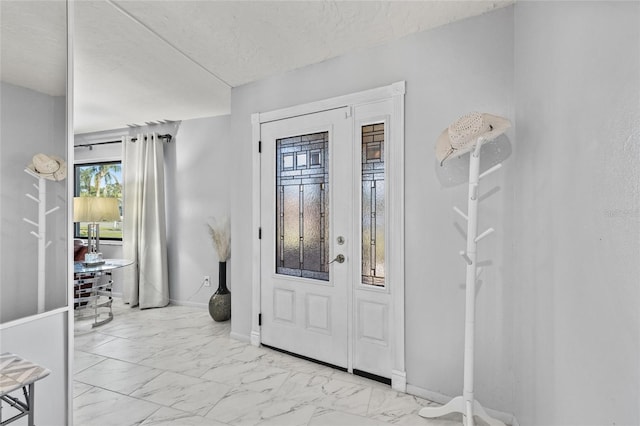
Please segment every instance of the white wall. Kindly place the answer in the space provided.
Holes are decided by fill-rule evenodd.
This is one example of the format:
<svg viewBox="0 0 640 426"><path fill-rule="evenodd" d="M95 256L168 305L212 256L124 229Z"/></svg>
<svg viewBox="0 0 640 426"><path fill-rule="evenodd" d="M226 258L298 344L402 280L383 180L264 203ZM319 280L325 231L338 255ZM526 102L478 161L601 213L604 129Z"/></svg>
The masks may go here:
<svg viewBox="0 0 640 426"><path fill-rule="evenodd" d="M219 218L229 214L229 169L232 162L228 154L229 146L229 116L185 120L181 124L174 142L168 145L165 153L166 169L169 274L170 296L172 303L185 304L206 307L209 299L218 286L218 259L206 226L208 219L213 216ZM211 277L211 287L201 287L204 275ZM228 284L231 280L231 274L228 274Z"/></svg>
<svg viewBox="0 0 640 426"><path fill-rule="evenodd" d="M262 112L381 86L400 80L406 80L405 114L406 282L406 364L408 383L412 386L451 396L460 394L462 386L462 366L465 265L457 253L465 244L452 224L458 219L451 206L456 204L463 208L467 194L465 163L461 160L448 167L448 176L436 163L434 152L435 141L444 128L461 115L471 111L485 111L513 118L513 8L509 7L492 13L405 38L396 42L351 54L232 90L233 165L231 173L234 184L231 196L233 219L232 268L234 288L232 330L241 336L250 333L251 282L251 245L258 232L250 227L252 207L251 192L251 113ZM511 361L514 333L510 326L512 290L506 286L501 272L511 248L503 243L510 238L502 225L505 216L510 215L510 196L506 188L508 172L499 172L489 178L486 189L498 184L504 189L481 204L480 230L494 225L498 232L481 243L480 258L493 260L493 266L487 268L478 298L477 337L478 341L476 387L478 399L488 407L508 411L514 406ZM508 160L505 165L507 171L514 166Z"/></svg>
<svg viewBox="0 0 640 426"><path fill-rule="evenodd" d="M465 204L464 160L440 169L433 160L433 145L440 132L459 115L478 109L512 118L515 126L500 140L484 149L486 161L508 156L502 169L482 182L482 193L497 185L501 190L480 203L480 230L493 225L498 231L479 244L479 258L493 262L485 271L477 298L476 398L487 407L514 414L521 425L640 424L640 261L640 128L640 4L636 2L519 2L514 6L366 50L233 89L231 124L233 157L231 202L233 219L232 268L234 286L232 332L247 336L251 327L251 247L257 231L251 228L251 113L262 112L406 80L406 350L407 379L411 390L454 396L461 393L464 298L464 265L457 253L465 244L452 224L458 219L450 206Z"/></svg>
<svg viewBox="0 0 640 426"><path fill-rule="evenodd" d="M38 181L23 171L36 153L53 154L66 159L65 116L65 98L51 96L1 81L0 130L0 214L0 322L5 322L37 313L37 267L38 251L37 239L29 233L38 229L23 221L23 217L38 222L38 205L24 195L28 193L37 197L39 191L32 186ZM53 242L46 252L46 285L45 310L66 306L67 291L66 258L67 252L66 191L68 180L57 182L47 180L47 210L57 205L62 208L47 216L47 239Z"/></svg>
<svg viewBox="0 0 640 426"><path fill-rule="evenodd" d="M229 187L228 166L229 116L220 116L182 121L171 128L167 126L148 129L162 133L169 132L174 136L171 142L165 145L165 176L167 223L167 239L170 298L172 303L207 307L209 299L218 286L218 261L206 225L209 216L219 217L229 212ZM121 144L95 145L92 149L75 147L76 163L121 160ZM76 135L75 140L76 145L94 142L117 140L136 131L124 128L106 131ZM106 258L122 258L122 247L120 242L101 242L101 250ZM122 296L121 271L113 271L113 291L116 296ZM211 287L201 287L204 275L211 277ZM228 271L228 284L232 275Z"/></svg>
<svg viewBox="0 0 640 426"><path fill-rule="evenodd" d="M514 340L513 355L516 411L521 425L572 425L640 425L640 57L640 2L523 2L517 4L515 16L515 89L517 126L511 209L513 251L504 271L508 285L514 288Z"/></svg>

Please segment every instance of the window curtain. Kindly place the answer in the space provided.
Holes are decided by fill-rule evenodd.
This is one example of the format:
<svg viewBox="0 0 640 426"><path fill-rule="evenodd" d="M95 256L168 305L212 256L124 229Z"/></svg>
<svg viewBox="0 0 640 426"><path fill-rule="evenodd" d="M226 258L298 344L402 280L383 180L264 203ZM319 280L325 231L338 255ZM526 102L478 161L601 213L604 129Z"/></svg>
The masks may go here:
<svg viewBox="0 0 640 426"><path fill-rule="evenodd" d="M135 260L134 266L123 269L123 301L133 306L138 306L142 309L167 306L169 302L166 237L164 182L164 143L155 133L137 135L136 141L126 138L123 148L124 213L123 218L123 258Z"/></svg>

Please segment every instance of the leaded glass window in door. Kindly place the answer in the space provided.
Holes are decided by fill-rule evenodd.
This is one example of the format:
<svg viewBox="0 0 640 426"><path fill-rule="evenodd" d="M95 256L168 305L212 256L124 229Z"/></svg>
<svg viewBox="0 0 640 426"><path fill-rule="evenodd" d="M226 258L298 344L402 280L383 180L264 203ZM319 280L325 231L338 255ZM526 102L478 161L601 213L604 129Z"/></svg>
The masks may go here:
<svg viewBox="0 0 640 426"><path fill-rule="evenodd" d="M362 250L362 283L381 287L385 285L384 273L385 257L385 169L384 158L384 138L385 134L384 123L362 126L362 174L361 178L362 184L362 216L361 220Z"/></svg>
<svg viewBox="0 0 640 426"><path fill-rule="evenodd" d="M328 254L329 231L328 162L328 132L318 133L285 138L276 140L276 266L276 273L286 275L329 281Z"/></svg>

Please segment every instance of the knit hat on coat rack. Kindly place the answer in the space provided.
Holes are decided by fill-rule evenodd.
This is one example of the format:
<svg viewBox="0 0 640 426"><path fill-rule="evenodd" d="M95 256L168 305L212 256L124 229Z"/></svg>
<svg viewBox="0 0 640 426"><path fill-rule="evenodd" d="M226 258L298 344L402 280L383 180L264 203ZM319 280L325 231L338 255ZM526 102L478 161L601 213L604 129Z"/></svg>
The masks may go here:
<svg viewBox="0 0 640 426"><path fill-rule="evenodd" d="M472 112L461 117L444 130L437 140L436 147L436 156L441 166L447 160L451 158L458 157L473 150L479 137L483 137L484 141L489 141L494 139L506 131L512 125L508 119L498 116L486 113Z"/></svg>

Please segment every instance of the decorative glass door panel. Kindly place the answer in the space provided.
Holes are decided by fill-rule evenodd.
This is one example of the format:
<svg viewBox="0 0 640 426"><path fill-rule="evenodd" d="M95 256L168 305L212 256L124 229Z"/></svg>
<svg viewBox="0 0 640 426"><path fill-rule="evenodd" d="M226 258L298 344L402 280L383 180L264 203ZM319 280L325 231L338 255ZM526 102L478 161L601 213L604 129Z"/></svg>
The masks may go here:
<svg viewBox="0 0 640 426"><path fill-rule="evenodd" d="M279 274L316 279L329 281L328 253L329 227L329 201L328 132L321 132L276 140L276 248L275 271Z"/></svg>
<svg viewBox="0 0 640 426"><path fill-rule="evenodd" d="M384 152L384 123L361 126L362 136L362 216L361 220L362 250L362 283L377 286L385 286L384 272L385 258L385 175Z"/></svg>

